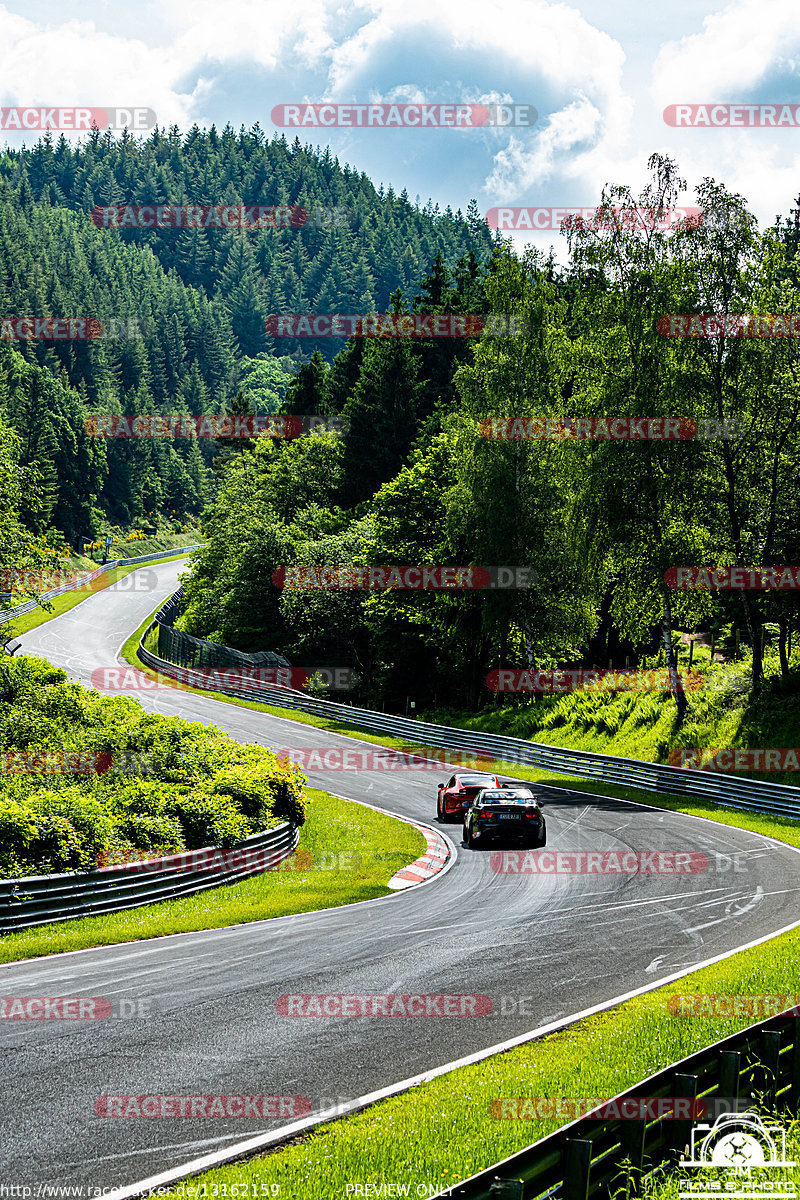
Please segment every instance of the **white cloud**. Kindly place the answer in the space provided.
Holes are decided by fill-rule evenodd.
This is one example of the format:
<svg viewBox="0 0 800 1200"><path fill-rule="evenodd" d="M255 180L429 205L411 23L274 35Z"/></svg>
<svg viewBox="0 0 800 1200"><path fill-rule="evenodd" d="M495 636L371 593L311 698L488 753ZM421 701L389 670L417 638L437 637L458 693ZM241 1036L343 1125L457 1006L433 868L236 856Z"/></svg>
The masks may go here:
<svg viewBox="0 0 800 1200"><path fill-rule="evenodd" d="M723 11L705 17L703 32L664 45L654 64L652 93L662 108L671 103L715 101L736 97L762 85L772 73L795 70L800 48L800 29L796 0L738 0ZM770 96L769 100L779 101L781 96Z"/></svg>
<svg viewBox="0 0 800 1200"><path fill-rule="evenodd" d="M191 96L178 93L169 85L180 69L169 50L152 49L143 42L98 31L92 22L69 20L57 27L39 27L33 22L0 9L0 95L5 106L39 105L140 106L155 109L161 124L173 122L186 124L191 110Z"/></svg>

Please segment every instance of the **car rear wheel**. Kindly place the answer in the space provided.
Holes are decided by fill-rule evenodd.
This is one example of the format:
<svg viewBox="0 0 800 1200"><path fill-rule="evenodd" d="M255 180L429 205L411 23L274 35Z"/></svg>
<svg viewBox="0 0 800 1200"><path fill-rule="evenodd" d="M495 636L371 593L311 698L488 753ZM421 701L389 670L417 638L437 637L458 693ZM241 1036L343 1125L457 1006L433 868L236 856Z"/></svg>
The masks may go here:
<svg viewBox="0 0 800 1200"><path fill-rule="evenodd" d="M464 832L464 839L465 845L469 848L474 848L474 840L471 832L465 825Z"/></svg>

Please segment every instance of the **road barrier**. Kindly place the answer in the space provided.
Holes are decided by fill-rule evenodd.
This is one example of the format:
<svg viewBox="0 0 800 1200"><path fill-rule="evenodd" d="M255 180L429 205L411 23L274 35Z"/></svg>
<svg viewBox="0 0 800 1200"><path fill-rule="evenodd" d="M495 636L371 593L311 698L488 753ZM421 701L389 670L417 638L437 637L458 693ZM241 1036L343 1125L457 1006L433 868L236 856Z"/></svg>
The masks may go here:
<svg viewBox="0 0 800 1200"><path fill-rule="evenodd" d="M172 866L160 869L158 859L102 868L81 874L60 874L0 880L0 935L42 925L133 908L196 893L207 889L237 882L275 867L296 849L299 839L298 827L286 821L275 828L257 833L243 840L230 850L218 851L223 860L233 864L225 871L213 862L217 847L187 851L182 855L200 865L187 868Z"/></svg>
<svg viewBox="0 0 800 1200"><path fill-rule="evenodd" d="M0 626L39 607L38 599L51 599L74 590L78 590L102 575L122 566L155 561L199 549L201 544L194 544L183 547L178 547L137 557L113 560L56 588L45 591L37 598L11 608L0 611Z"/></svg>
<svg viewBox="0 0 800 1200"><path fill-rule="evenodd" d="M278 654L271 652L245 653L229 647L192 636L174 628L174 621L184 608L184 595L182 587L161 606L150 628L157 628L159 654L170 663L203 671L233 671L245 669L291 667L289 660ZM237 690L236 694L245 694Z"/></svg>
<svg viewBox="0 0 800 1200"><path fill-rule="evenodd" d="M526 1200L592 1200L596 1197L639 1194L642 1180L679 1166L679 1159L690 1145L691 1119L599 1119L587 1114L487 1169L435 1194L448 1200ZM800 1097L800 1022L791 1010L722 1040L656 1073L613 1099L619 1102L640 1098L678 1097L746 1108L755 1097L767 1111L784 1110L796 1114Z"/></svg>
<svg viewBox="0 0 800 1200"><path fill-rule="evenodd" d="M252 683L249 687L228 688L223 682L213 690L344 722L350 726L404 739L407 743L468 752L498 762L525 765L616 785L624 785L655 793L701 798L723 806L800 819L800 787L729 776L714 772L681 768L537 743L517 738L428 723L337 702L316 699L306 693L275 684ZM191 687L208 688L208 679L146 649L143 643L150 630L158 628L160 645L161 613L169 621L180 598L179 591L159 611L141 639L138 654L144 664Z"/></svg>

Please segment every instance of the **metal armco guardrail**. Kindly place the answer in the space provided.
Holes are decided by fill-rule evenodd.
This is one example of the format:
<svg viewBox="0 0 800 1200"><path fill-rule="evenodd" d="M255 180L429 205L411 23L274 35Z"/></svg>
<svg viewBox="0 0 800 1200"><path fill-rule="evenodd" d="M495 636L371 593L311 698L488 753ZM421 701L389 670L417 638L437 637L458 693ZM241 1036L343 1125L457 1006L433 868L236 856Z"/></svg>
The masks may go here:
<svg viewBox="0 0 800 1200"><path fill-rule="evenodd" d="M265 667L270 668L291 667L289 660L278 654L271 652L245 653L226 646L201 639L174 628L174 622L183 610L184 602L182 587L166 601L157 614L153 624L158 630L158 650L160 655L169 662L203 671L226 670L245 670Z"/></svg>
<svg viewBox="0 0 800 1200"><path fill-rule="evenodd" d="M0 935L47 924L118 911L192 894L211 888L233 883L274 868L297 848L299 837L298 827L286 821L275 828L252 835L228 851L212 847L182 852L170 858L188 859L198 865L182 868L180 863L164 866L170 859L158 859L102 868L82 874L61 874L0 880Z"/></svg>
<svg viewBox="0 0 800 1200"><path fill-rule="evenodd" d="M636 1194L641 1179L676 1165L689 1144L691 1125L700 1120L712 1125L715 1119L600 1119L587 1114L492 1167L436 1194L449 1200L496 1200L593 1200L600 1197ZM718 1099L726 1105L747 1108L754 1096L769 1110L778 1109L796 1113L800 1099L800 1020L789 1011L720 1041L666 1068L613 1099L617 1101L677 1097L706 1101ZM634 1180L630 1192L626 1188L626 1179ZM681 1168L682 1174L691 1175L691 1170Z"/></svg>
<svg viewBox="0 0 800 1200"><path fill-rule="evenodd" d="M677 768L636 760L571 749L454 727L441 726L341 703L317 699L301 691L249 679L243 674L241 686L232 687L224 678L218 681L203 673L182 668L144 648L143 642L150 630L159 626L161 609L139 643L139 658L148 666L191 687L202 688L343 721L350 725L432 747L468 751L473 755L511 764L526 765L610 784L625 785L654 793L702 798L720 805L800 819L800 787L723 775L714 772Z"/></svg>
<svg viewBox="0 0 800 1200"><path fill-rule="evenodd" d="M104 574L122 566L153 561L198 549L201 544L194 544L183 547L178 547L137 557L113 560L99 567L92 572L88 572L65 584L41 593L41 599L51 599L82 587ZM33 599L13 608L0 611L0 626L39 607L37 599Z"/></svg>

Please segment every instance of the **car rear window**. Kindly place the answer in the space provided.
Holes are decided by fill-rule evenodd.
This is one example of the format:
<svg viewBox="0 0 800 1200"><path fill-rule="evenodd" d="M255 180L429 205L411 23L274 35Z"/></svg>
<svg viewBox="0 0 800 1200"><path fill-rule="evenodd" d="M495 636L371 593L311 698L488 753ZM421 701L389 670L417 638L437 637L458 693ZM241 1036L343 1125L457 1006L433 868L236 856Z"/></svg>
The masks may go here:
<svg viewBox="0 0 800 1200"><path fill-rule="evenodd" d="M458 778L462 787L485 787L487 776L479 777L462 776Z"/></svg>
<svg viewBox="0 0 800 1200"><path fill-rule="evenodd" d="M482 800L484 804L530 804L536 799L530 792L518 793L510 791L499 792L495 791L490 792L488 791L483 794Z"/></svg>

